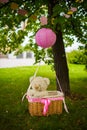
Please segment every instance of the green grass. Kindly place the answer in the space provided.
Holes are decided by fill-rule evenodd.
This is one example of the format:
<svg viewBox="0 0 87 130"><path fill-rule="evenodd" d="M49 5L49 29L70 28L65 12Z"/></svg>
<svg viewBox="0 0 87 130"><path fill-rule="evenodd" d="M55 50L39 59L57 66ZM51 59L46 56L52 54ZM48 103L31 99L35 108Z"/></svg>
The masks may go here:
<svg viewBox="0 0 87 130"><path fill-rule="evenodd" d="M0 69L0 130L87 130L87 71L84 70L84 66L82 65L75 65L69 64L70 76L70 80L71 90L74 95L72 99L68 98L66 98L66 102L69 110L69 114L67 114L63 109L63 113L60 115L53 115L46 117L31 117L28 111L28 103L26 99L25 98L23 102L21 100L23 95L26 91L28 87L29 83L29 77L33 76L35 71L37 67L36 66L26 67L8 68ZM50 90L52 90L56 89L55 74L51 69L50 66L41 66L37 74L38 75L50 78L51 82L51 84L49 87Z"/></svg>

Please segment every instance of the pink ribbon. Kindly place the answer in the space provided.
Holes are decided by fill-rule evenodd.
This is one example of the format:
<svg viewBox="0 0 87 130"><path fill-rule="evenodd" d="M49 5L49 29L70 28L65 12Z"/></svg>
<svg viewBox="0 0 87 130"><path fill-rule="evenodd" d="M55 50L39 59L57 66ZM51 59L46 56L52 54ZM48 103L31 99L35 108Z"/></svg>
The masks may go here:
<svg viewBox="0 0 87 130"><path fill-rule="evenodd" d="M48 106L49 106L51 101L48 99L42 99L41 102L42 103L44 104L43 113L44 117L45 116L48 110Z"/></svg>
<svg viewBox="0 0 87 130"><path fill-rule="evenodd" d="M26 98L27 98L29 102L40 102L44 104L43 113L44 116L47 114L48 108L51 102L52 99L52 101L59 100L63 100L64 98L64 97L50 98L31 98L30 96L26 96Z"/></svg>

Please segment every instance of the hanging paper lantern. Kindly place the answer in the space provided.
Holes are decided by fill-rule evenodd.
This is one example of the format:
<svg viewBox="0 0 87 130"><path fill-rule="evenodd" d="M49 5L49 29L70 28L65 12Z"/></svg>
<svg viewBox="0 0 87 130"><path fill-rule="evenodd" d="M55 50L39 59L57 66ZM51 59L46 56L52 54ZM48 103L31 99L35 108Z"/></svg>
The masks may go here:
<svg viewBox="0 0 87 130"><path fill-rule="evenodd" d="M25 27L26 27L28 23L28 19L25 19Z"/></svg>
<svg viewBox="0 0 87 130"><path fill-rule="evenodd" d="M19 9L18 12L18 14L23 15L23 16L27 14L28 13L27 10L21 9Z"/></svg>
<svg viewBox="0 0 87 130"><path fill-rule="evenodd" d="M78 11L77 10L77 8L75 7L71 7L71 9L70 10L74 12Z"/></svg>
<svg viewBox="0 0 87 130"><path fill-rule="evenodd" d="M69 10L67 13L68 15L72 15L73 13L73 11Z"/></svg>
<svg viewBox="0 0 87 130"><path fill-rule="evenodd" d="M0 3L5 3L9 2L9 0L0 0Z"/></svg>
<svg viewBox="0 0 87 130"><path fill-rule="evenodd" d="M16 10L14 9L18 9L18 4L17 4L13 2L11 4L11 9Z"/></svg>
<svg viewBox="0 0 87 130"><path fill-rule="evenodd" d="M64 14L65 19L66 18L70 18L70 15L66 14Z"/></svg>
<svg viewBox="0 0 87 130"><path fill-rule="evenodd" d="M76 2L82 3L84 0L76 0Z"/></svg>
<svg viewBox="0 0 87 130"><path fill-rule="evenodd" d="M41 25L47 25L47 17L43 16L40 18Z"/></svg>
<svg viewBox="0 0 87 130"><path fill-rule="evenodd" d="M37 20L37 16L35 15L31 15L31 19L36 20Z"/></svg>
<svg viewBox="0 0 87 130"><path fill-rule="evenodd" d="M37 45L41 46L42 48L46 48L50 47L55 44L56 40L56 34L49 28L43 28L41 29L36 33L35 38Z"/></svg>
<svg viewBox="0 0 87 130"><path fill-rule="evenodd" d="M25 22L23 20L21 23L21 30L24 30L25 28Z"/></svg>
<svg viewBox="0 0 87 130"><path fill-rule="evenodd" d="M27 25L28 19L26 19L26 20L21 22L21 30L24 30L25 29Z"/></svg>

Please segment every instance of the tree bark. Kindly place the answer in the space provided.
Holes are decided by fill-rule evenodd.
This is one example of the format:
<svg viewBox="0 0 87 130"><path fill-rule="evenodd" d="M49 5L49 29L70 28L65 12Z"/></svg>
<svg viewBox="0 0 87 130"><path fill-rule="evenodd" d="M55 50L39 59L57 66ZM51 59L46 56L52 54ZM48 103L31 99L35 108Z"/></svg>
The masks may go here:
<svg viewBox="0 0 87 130"><path fill-rule="evenodd" d="M54 66L56 75L59 81L60 85L59 85L57 81L57 88L59 91L60 87L61 85L62 91L63 91L65 95L70 95L70 91L69 78L69 72L67 63L65 51L64 46L62 35L62 32L60 31L58 31L57 38L56 42L52 48L54 57Z"/></svg>
<svg viewBox="0 0 87 130"><path fill-rule="evenodd" d="M66 57L65 50L63 41L62 32L61 30L58 30L58 26L55 31L57 32L57 38L56 42L53 46L52 48L53 52L54 60L54 67L57 78L58 78L57 83L57 90L61 89L60 88L60 86L65 95L70 95L70 90L69 77L69 73ZM48 7L48 12L49 18L50 18L53 12L53 8L55 5L56 0L50 0ZM59 80L59 84L58 82Z"/></svg>

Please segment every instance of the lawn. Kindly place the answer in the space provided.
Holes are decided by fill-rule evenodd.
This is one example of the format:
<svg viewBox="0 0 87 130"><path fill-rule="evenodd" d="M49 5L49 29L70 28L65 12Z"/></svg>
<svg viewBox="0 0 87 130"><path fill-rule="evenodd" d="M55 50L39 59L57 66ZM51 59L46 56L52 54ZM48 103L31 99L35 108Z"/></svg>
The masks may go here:
<svg viewBox="0 0 87 130"><path fill-rule="evenodd" d="M24 99L23 103L21 100L29 85L29 77L30 77L35 74L34 73L37 67L35 66L24 67L6 68L0 69L0 130L87 130L87 71L84 70L84 65L75 65L69 64L70 83L72 94L72 98L66 98L66 103L68 107L69 111L69 114L67 114L63 109L63 113L59 115L53 115L46 117L31 117L28 111L28 103L26 99ZM54 90L56 89L55 74L53 70L52 71L50 66L41 66L37 74L38 75L50 78L51 84L49 87L49 90Z"/></svg>

